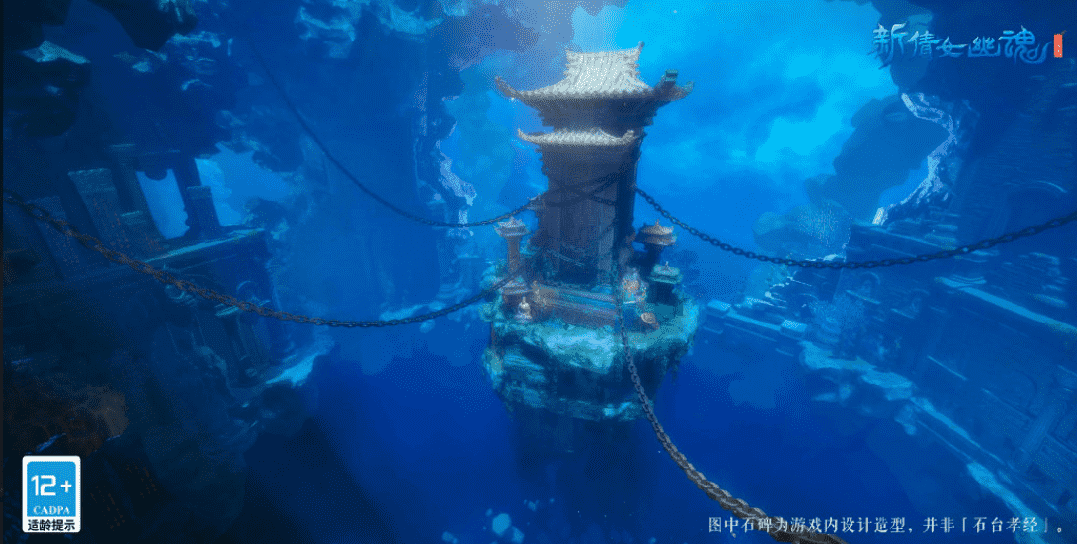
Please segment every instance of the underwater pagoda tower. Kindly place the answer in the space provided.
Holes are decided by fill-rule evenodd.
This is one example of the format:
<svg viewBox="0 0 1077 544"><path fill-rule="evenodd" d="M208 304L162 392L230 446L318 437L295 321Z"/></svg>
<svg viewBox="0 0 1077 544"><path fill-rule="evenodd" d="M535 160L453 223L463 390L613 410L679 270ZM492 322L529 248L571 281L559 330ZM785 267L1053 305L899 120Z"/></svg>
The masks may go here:
<svg viewBox="0 0 1077 544"><path fill-rule="evenodd" d="M558 280L587 283L614 269L613 260L620 258L622 267L627 264L618 249L635 232L632 226L637 166L644 127L650 124L658 108L686 96L692 88L676 86L677 71L670 70L654 88L639 80L638 60L643 46L642 42L634 49L588 53L567 51L567 67L560 82L535 90L518 92L498 77L497 86L505 96L522 102L538 110L544 125L554 127L551 133L518 134L521 139L538 145L550 191L536 211L539 217L539 228L530 244L547 250L545 270Z"/></svg>
<svg viewBox="0 0 1077 544"><path fill-rule="evenodd" d="M644 127L650 124L658 108L688 95L692 87L676 85L677 71L669 70L654 88L639 80L638 64L643 43L632 49L591 53L567 52L567 68L562 81L533 91L517 91L499 78L496 83L502 94L537 109L545 125L554 127L551 133L518 134L522 140L538 145L550 190L533 202L539 225L523 250L517 248L526 228L516 219L498 225L498 232L506 239L508 263L504 270L519 270L482 314L491 324L491 340L482 361L497 393L521 421L523 430L556 447L571 449L579 430L601 423L635 420L643 415L628 372L617 321L622 319L645 392L653 395L669 370L674 369L687 351L699 323L699 306L676 290L681 276L677 268L655 265L662 249L675 241L670 229L656 225L643 228L660 231L661 244L649 235L637 240L648 244L646 252L633 250L636 173ZM487 283L504 277L493 268ZM648 285L654 285L654 300L647 299Z"/></svg>

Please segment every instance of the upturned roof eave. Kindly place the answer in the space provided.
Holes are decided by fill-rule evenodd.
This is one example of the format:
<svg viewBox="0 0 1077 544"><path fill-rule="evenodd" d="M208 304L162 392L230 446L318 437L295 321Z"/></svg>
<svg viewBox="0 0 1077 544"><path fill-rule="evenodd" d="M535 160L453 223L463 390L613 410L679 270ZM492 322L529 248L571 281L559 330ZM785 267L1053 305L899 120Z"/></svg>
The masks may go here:
<svg viewBox="0 0 1077 544"><path fill-rule="evenodd" d="M569 133L558 131L547 133L540 133L528 134L517 128L517 136L523 140L544 147L592 147L612 149L626 148L634 144L640 138L635 132L630 130L620 137L612 136L604 132L573 132ZM551 140L552 137L569 135L569 140ZM579 139L574 141L571 137L579 136Z"/></svg>
<svg viewBox="0 0 1077 544"><path fill-rule="evenodd" d="M649 87L633 91L603 92L587 92L571 93L560 91L547 91L548 87L532 91L520 91L513 88L498 77L497 86L502 95L508 98L518 100L535 109L542 111L552 103L559 102L587 102L607 100L611 101L628 99L641 101L670 102L682 99L689 95L693 89L693 84L672 87L666 92L660 92L657 88Z"/></svg>

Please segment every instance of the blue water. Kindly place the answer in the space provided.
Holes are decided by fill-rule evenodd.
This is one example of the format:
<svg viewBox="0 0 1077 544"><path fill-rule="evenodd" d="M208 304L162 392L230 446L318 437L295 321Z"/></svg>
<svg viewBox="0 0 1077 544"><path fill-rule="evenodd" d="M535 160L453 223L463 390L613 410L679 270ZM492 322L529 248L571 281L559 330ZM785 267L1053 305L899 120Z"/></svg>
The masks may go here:
<svg viewBox="0 0 1077 544"><path fill-rule="evenodd" d="M437 542L445 530L466 543L492 541L488 512L508 513L530 542L646 542L653 537L660 543L769 542L765 535L708 531L709 517L730 518L690 483L659 446L646 422L636 422L616 448L581 443L576 453L555 455L530 450L517 436L517 424L493 392L476 361L488 335L483 325L447 337L443 326L423 335L416 326L394 331L362 331L336 335L344 355L318 374L319 410L297 440L269 439L247 455L253 475L272 503L313 542L350 542L362 533L368 541ZM571 45L585 51L632 47L642 40L641 79L654 83L666 68L678 68L682 82L697 82L691 97L662 109L648 130L638 173L639 184L680 216L738 246L757 250L751 229L762 212L784 213L809 201L802 184L807 177L833 173L832 162L852 130L850 118L863 103L895 94L898 88L868 53L868 36L879 16L870 5L819 1L797 6L758 2L719 5L666 2L630 3L622 8L607 6L592 15L577 7L571 17ZM700 345L685 360L676 384L667 378L657 401L657 415L691 461L714 481L767 512L788 517L905 517L915 532L926 516L962 515L958 512L920 512L910 503L907 490L897 482L877 428L842 432L825 414L815 412L791 369L777 369L764 355L733 355ZM441 146L459 175L475 185L478 195L470 217L488 218L544 187L538 155L514 142L514 130L543 130L533 110L498 96L490 81L499 74L528 89L556 82L562 67L555 47L521 53L496 51L461 71L464 88L445 107L459 124ZM684 234L678 245L696 252L708 294L734 300L742 292L755 265L714 251ZM879 207L902 200L926 174L914 165L906 178L880 196ZM890 542L896 535L844 535L852 542ZM657 214L640 204L635 222L653 222ZM378 158L346 148L353 165ZM507 193L500 184L522 179L528 188ZM475 235L497 249L501 240L481 230ZM329 304L332 311L365 313L366 308ZM988 501L988 512L1005 511Z"/></svg>
<svg viewBox="0 0 1077 544"><path fill-rule="evenodd" d="M272 246L278 303L286 311L340 319L367 319L430 302L438 289L436 242L445 232L405 221L372 201L325 159L296 123L248 50L252 44L262 52L305 117L349 170L388 200L427 216L423 192L416 188L416 119L442 107L455 126L437 145L477 195L468 218L485 219L516 207L546 187L539 155L515 133L545 130L533 109L498 95L493 80L500 75L520 90L538 88L560 80L566 47L584 51L633 48L641 40L640 79L652 85L671 67L696 87L687 98L661 108L642 145L637 182L675 215L735 246L763 252L752 231L763 213L785 214L812 201L805 180L836 173L834 162L853 132L853 116L864 104L900 93L891 73L870 54L870 36L881 15L869 2L683 2L663 0L565 6L538 1L458 3L474 13L457 31L438 34L439 10L425 2L243 2L203 15L200 29L236 39L234 53L214 48L222 72L203 76L220 95L200 100L162 90L159 80L144 78L121 90L109 83L129 69L114 58L117 51L145 54L125 41L82 42L74 33L52 38L90 58L98 67L93 91L117 118L116 132L182 149L195 158L201 182L211 188L222 225L242 225L252 198L288 207L288 226ZM709 531L709 519L730 517L695 487L661 449L646 421L633 422L619 441L580 442L573 453L552 453L522 438L518 422L495 394L479 362L490 332L472 311L455 322L441 317L429 331L418 326L294 333L298 341L327 337L337 346L309 376L318 396L310 418L294 436L263 435L244 456L249 468L244 511L222 542L374 542L439 543L446 531L465 544L490 543L492 517L506 512L529 544L772 542L765 534ZM772 515L805 518L905 517L914 535L838 533L852 544L894 542L1013 542L1007 535L960 540L921 534L926 517L1004 516L1007 506L986 495L976 504L958 503L952 489L966 468L937 452L890 443L904 431L891 419L856 428L828 404L812 402L796 370L766 353L727 351L698 341L675 380L667 376L656 399L656 414L680 450L712 481ZM685 288L692 296L735 303L758 285L756 263L723 253L681 232L674 261L700 277ZM165 238L179 238L188 228L172 170L160 182L138 173L155 221ZM875 208L902 201L928 174L919 158L871 194L872 206L851 220L868 222ZM301 4L315 16L348 21L353 39L341 54L334 37L302 38L296 14ZM469 232L485 264L503 258L503 241L486 227ZM88 3L75 4L72 16L97 20L110 36L123 31ZM163 129L126 110L129 99L176 123ZM950 511L920 511L909 497L929 494ZM634 224L653 223L660 215L639 200ZM237 111L247 122L223 131L222 111ZM186 118L199 118L206 134L187 134ZM532 31L513 34L502 26L509 19ZM175 84L190 77L179 71L161 79ZM168 50L173 67L184 60L182 51Z"/></svg>

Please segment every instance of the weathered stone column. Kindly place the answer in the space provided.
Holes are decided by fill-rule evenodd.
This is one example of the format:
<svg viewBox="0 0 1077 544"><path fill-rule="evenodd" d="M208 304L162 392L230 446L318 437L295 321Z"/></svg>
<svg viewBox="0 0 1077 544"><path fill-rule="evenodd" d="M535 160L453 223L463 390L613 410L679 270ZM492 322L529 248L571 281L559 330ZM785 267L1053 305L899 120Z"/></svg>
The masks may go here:
<svg viewBox="0 0 1077 544"><path fill-rule="evenodd" d="M188 223L194 236L200 239L212 239L220 236L222 231L212 198L211 188L203 185L186 187L186 192L188 199Z"/></svg>
<svg viewBox="0 0 1077 544"><path fill-rule="evenodd" d="M109 153L113 160L115 166L114 173L118 181L118 185L122 190L122 194L126 197L125 208L128 212L134 211L149 214L149 207L137 178L136 167L137 158L134 144L116 144L108 147Z"/></svg>
<svg viewBox="0 0 1077 544"><path fill-rule="evenodd" d="M172 164L178 188L188 216L187 223L190 228L186 236L197 239L210 239L221 235L221 226L213 204L211 189L201 184L200 177L194 157L190 156L179 155L172 157L176 162Z"/></svg>
<svg viewBox="0 0 1077 544"><path fill-rule="evenodd" d="M521 221L512 216L509 221L498 223L495 229L499 236L503 237L506 241L507 245L507 268L506 273L511 273L517 270L520 265L520 241L522 237L529 233L527 226Z"/></svg>
<svg viewBox="0 0 1077 544"><path fill-rule="evenodd" d="M74 184L89 213L99 238L109 248L128 254L133 254L135 249L130 242L121 217L123 212L118 192L114 183L112 170L104 168L81 170L68 172L68 176Z"/></svg>
<svg viewBox="0 0 1077 544"><path fill-rule="evenodd" d="M1045 408L1033 422L1017 450L1017 458L1014 463L1014 467L1018 472L1023 474L1031 467L1036 453L1042 446L1050 430L1056 424L1067 408L1069 401L1073 399L1075 388L1077 388L1077 374L1059 365L1056 370L1055 378L1057 386L1050 394Z"/></svg>
<svg viewBox="0 0 1077 544"><path fill-rule="evenodd" d="M149 255L161 253L163 249L163 237L154 222L137 176L137 160L135 144L118 144L109 146L108 150L114 162L114 176L120 195L120 202L124 209L121 220L131 237L133 244L140 247L144 253Z"/></svg>

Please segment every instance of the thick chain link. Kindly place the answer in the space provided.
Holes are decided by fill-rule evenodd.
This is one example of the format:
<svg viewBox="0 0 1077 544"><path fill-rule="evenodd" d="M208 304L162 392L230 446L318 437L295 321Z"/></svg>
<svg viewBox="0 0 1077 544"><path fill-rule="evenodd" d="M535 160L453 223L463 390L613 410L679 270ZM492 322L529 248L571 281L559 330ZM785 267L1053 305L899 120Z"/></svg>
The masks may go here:
<svg viewBox="0 0 1077 544"><path fill-rule="evenodd" d="M79 231L67 221L53 217L48 211L41 207L24 201L5 191L4 201L20 208L35 219L45 222L58 231L75 239L86 247L98 252L110 261L128 266L134 270L151 276L163 284L174 286L182 291L196 295L207 300L235 307L241 310L284 321L347 328L364 328L402 325L421 322L444 316L469 306L491 295L510 281L521 271L522 266L490 287L456 304L428 313L406 318L380 321L350 321L319 318L275 310L201 287L189 281L177 278L166 271L107 247L97 238Z"/></svg>
<svg viewBox="0 0 1077 544"><path fill-rule="evenodd" d="M1059 227L1067 223L1077 220L1077 211L1065 216L1050 220L1046 223L953 249L909 257L892 258L873 261L845 262L806 261L763 255L737 247L717 239L679 220L658 204L656 200L637 186L636 192L670 222L708 243L728 252L751 259L781 265L806 268L850 269L886 267L953 257L1037 234L1045 230ZM466 223L450 223L428 219L411 213L396 206L367 187L339 161L335 157L300 114L298 108L285 91L256 48L254 54L267 76L299 123L332 164L338 168L361 190L375 200L401 216L426 225L438 227L465 228L489 225L506 219L533 207L533 201L491 219ZM613 173L606 184L587 195L575 188L565 188L544 193L538 199L563 191L570 191L582 195L567 205L588 199L608 205L616 205L615 201L598 197L597 193L602 191L617 178Z"/></svg>
<svg viewBox="0 0 1077 544"><path fill-rule="evenodd" d="M844 540L834 535L816 532L803 525L790 524L782 518L769 516L762 510L751 506L742 499L733 497L730 493L708 479L688 461L687 457L678 450L656 417L651 402L642 385L630 346L626 325L623 320L623 298L619 280L613 286L617 308L617 320L622 346L633 385L645 415L662 447L693 483L724 509L741 519L751 523L754 529L767 532L775 541L799 544L848 544ZM619 268L615 273L615 278L620 275Z"/></svg>
<svg viewBox="0 0 1077 544"><path fill-rule="evenodd" d="M762 255L729 244L713 237L685 223L672 215L656 202L654 198L637 187L636 192L663 216L672 223L704 241L725 251L751 259L781 265L806 268L847 269L873 268L912 264L957 256L1035 235L1046 230L1056 228L1077 220L1077 211L1051 220L1039 225L1029 227L994 238L955 248L938 252L907 257L882 259L883 260L843 262L806 261Z"/></svg>
<svg viewBox="0 0 1077 544"><path fill-rule="evenodd" d="M420 322L444 316L482 300L504 286L515 276L515 272L489 288L454 305L429 313L407 318L381 321L351 321L320 318L274 310L207 289L188 281L177 278L167 272L107 247L98 239L80 232L69 222L52 217L45 208L23 201L5 189L4 201L22 209L33 218L43 221L62 233L76 239L83 245L100 253L108 260L128 266L135 270L152 276L159 281L208 300L228 305L266 317L287 321L335 327L362 328L401 325ZM876 261L847 262L800 261L760 255L717 240L672 216L649 195L637 188L637 192L661 214L674 224L709 243L737 255L777 264L815 268L871 268L927 261L964 254L1037 234L1045 230L1062 226L1077 219L1077 212L1034 226L952 250L918 256ZM583 196L595 197L601 188ZM512 214L508 214L482 223L487 224Z"/></svg>
<svg viewBox="0 0 1077 544"><path fill-rule="evenodd" d="M47 210L35 204L26 202L5 191L4 201L20 208L33 218L45 222L57 231L75 239L88 248L98 252L110 261L129 266L134 270L151 276L163 284L171 285L182 291L265 317L286 321L334 327L355 328L381 327L416 323L444 316L482 300L507 284L521 271L522 265L487 289L458 303L433 312L407 318L381 321L350 321L319 318L279 311L200 287L191 282L177 278L166 271L107 247L97 238L79 231L67 221L53 217ZM663 448L694 483L724 509L764 530L777 541L799 544L847 544L836 536L791 527L783 518L767 516L761 509L750 507L744 500L733 497L698 471L676 447L657 419L641 383L627 336L627 330L623 321L623 301L618 281L614 288L618 310L618 318L621 340L633 384L645 414Z"/></svg>
<svg viewBox="0 0 1077 544"><path fill-rule="evenodd" d="M81 232L68 222L54 217L44 208L24 201L5 190L4 201L18 207L35 219L45 222L58 231L77 240L86 247L98 252L110 261L129 266L134 270L151 276L160 282L211 301L235 307L241 310L284 321L347 328L367 328L412 324L444 316L469 306L493 294L515 278L523 265L490 287L456 304L428 313L406 318L380 321L356 321L325 319L275 310L204 288L107 247L97 238ZM788 524L783 518L770 516L706 479L676 447L659 422L641 383L631 350L623 317L623 302L618 282L613 290L616 294L620 335L629 373L645 414L663 448L693 483L723 508L741 519L753 522L755 529L764 530L776 541L798 544L848 544L841 538ZM770 263L810 268L871 268L915 263L951 257L1013 241L1077 220L1077 212L1038 225L955 249L911 257L859 262L837 262L803 261L760 255L718 240L680 221L659 205L655 199L637 187L636 192L670 222L716 247L740 256ZM411 213L396 206L368 188L328 151L327 147L304 120L260 55L255 52L267 75L303 128L330 161L367 195L401 216L426 225L438 227L463 228L482 226L502 221L533 207L533 201L494 218L468 223L450 223L428 219ZM609 186L612 180L591 193L570 189L582 199L588 199L615 206L614 201L598 197L597 193ZM552 193L548 191L538 198Z"/></svg>
<svg viewBox="0 0 1077 544"><path fill-rule="evenodd" d="M433 227L466 228L490 225L507 219L533 207L533 201L524 204L513 210L489 219L474 222L454 223L434 220L411 213L397 206L366 186L339 161L329 150L327 145L321 140L299 112L298 106L292 101L257 49L252 48L252 52L268 78L300 125L328 160L363 192L395 213L410 220ZM559 204L545 204L549 206L568 206L588 199L607 205L616 205L615 201L600 197L596 194L608 187L619 178L612 174L603 186L590 193L571 187L546 192L538 198L564 191L580 195L577 199Z"/></svg>
<svg viewBox="0 0 1077 544"><path fill-rule="evenodd" d="M591 200L603 204L612 206L616 205L616 201L596 196L601 192L620 180L618 176L615 174L606 177L605 179L601 178L588 182L586 182L582 185L591 185L601 183L598 187L588 193L574 185L568 185L552 191L548 191L539 197L543 198L561 192L569 192L578 195L571 199L559 202L547 202L544 200L542 204L548 207L565 207L575 205L585 200Z"/></svg>
<svg viewBox="0 0 1077 544"><path fill-rule="evenodd" d="M331 163L336 167L363 192L395 213L413 221L434 227L467 228L493 224L523 212L531 206L530 202L511 211L492 218L480 221L464 223L452 223L434 220L411 213L397 206L369 188L364 184L341 163L329 150L328 146L321 140L299 112L299 108L290 98L260 53L256 48L252 48L253 55L262 67L267 77L303 129Z"/></svg>

